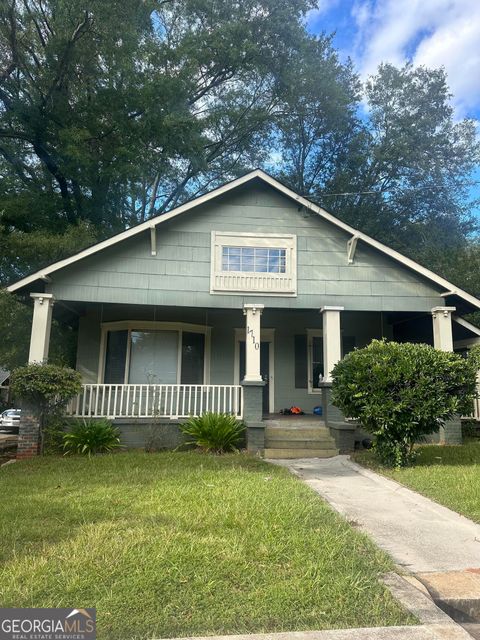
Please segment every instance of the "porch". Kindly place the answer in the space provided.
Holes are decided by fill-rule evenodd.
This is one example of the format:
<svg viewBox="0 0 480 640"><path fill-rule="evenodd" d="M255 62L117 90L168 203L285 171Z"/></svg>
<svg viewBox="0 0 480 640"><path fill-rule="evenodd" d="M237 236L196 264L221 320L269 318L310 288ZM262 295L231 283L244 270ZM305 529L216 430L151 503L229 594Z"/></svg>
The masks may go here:
<svg viewBox="0 0 480 640"><path fill-rule="evenodd" d="M453 307L436 307L428 311L392 311L346 310L342 307L326 306L320 309L268 308L262 304L245 303L239 308L152 307L131 305L54 303L53 298L45 293L41 302L36 293L30 361L44 360L48 354L49 328L54 310L65 320L75 312L78 330L76 366L84 381L81 393L70 404L68 411L71 416L86 418L106 418L126 424L133 429L148 423L172 424L209 411L233 414L247 423L250 450L265 449L265 420L293 405L298 406L312 419L315 408L322 408L324 425L334 437L336 449L343 451L353 448L354 441L361 437L330 402L331 371L336 362L353 349L365 346L374 338L428 343L443 350L464 349L469 341L479 340L478 330L454 315Z"/></svg>

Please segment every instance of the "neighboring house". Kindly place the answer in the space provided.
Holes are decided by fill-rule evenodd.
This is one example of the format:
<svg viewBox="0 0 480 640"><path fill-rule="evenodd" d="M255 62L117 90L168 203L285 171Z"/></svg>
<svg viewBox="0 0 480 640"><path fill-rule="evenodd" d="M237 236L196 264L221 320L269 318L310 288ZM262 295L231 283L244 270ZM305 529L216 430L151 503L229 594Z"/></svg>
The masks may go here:
<svg viewBox="0 0 480 640"><path fill-rule="evenodd" d="M209 193L39 271L10 286L8 291L33 297L34 309L29 361L47 360L52 312L60 321L78 325L77 367L86 385L71 411L78 416L106 416L124 423L125 436L140 444L145 441L146 423L162 423L164 442L174 442L172 421L208 410L232 412L244 418L249 427L249 448L263 450L264 417L296 404L309 414L318 405L340 449L348 450L356 439L355 426L346 422L330 402L330 373L335 363L353 348L365 346L374 338L428 343L447 351L478 341L480 330L460 317L480 308L480 301L417 263L347 225L261 171L256 170Z"/></svg>
<svg viewBox="0 0 480 640"><path fill-rule="evenodd" d="M0 400L4 403L8 403L9 399L9 387L10 371L0 368Z"/></svg>

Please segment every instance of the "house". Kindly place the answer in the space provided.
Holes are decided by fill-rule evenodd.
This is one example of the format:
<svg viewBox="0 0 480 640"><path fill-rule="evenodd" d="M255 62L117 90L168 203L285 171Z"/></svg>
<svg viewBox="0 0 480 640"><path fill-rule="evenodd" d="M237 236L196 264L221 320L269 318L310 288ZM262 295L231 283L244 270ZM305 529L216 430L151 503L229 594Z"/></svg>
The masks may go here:
<svg viewBox="0 0 480 640"><path fill-rule="evenodd" d="M210 410L235 413L248 424L248 448L263 451L269 428L279 427L277 447L286 449L295 432L295 424L279 421L278 414L283 408L298 405L309 415L303 419L305 441L315 427L341 451L350 450L359 437L355 424L348 422L330 402L330 372L337 361L354 348L366 346L373 338L425 342L444 350L460 349L479 340L480 330L461 317L480 308L479 300L408 258L347 225L258 169L202 196L43 269L9 286L10 292L32 298L34 308L29 361L43 361L48 358L51 318L78 325L77 369L82 373L83 390L70 409L74 416L109 417L119 423L126 443L144 445L153 432L165 447L178 442L178 420ZM449 425L441 436L447 441L459 441L459 424ZM312 414L314 407L323 407L322 419Z"/></svg>

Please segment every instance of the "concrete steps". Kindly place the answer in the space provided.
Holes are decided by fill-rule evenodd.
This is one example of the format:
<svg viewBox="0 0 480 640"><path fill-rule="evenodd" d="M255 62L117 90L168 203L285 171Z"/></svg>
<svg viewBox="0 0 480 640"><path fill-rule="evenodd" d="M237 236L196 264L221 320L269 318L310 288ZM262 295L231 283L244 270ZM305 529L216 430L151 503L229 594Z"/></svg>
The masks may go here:
<svg viewBox="0 0 480 640"><path fill-rule="evenodd" d="M328 429L322 421L314 418L308 418L303 417L283 418L277 421L272 420L266 421L264 457L274 459L319 458L333 457L339 453Z"/></svg>
<svg viewBox="0 0 480 640"><path fill-rule="evenodd" d="M274 459L289 459L312 458L329 458L338 455L338 449L328 449L322 448L318 449L310 448L303 449L271 448L265 448L264 453L265 458Z"/></svg>

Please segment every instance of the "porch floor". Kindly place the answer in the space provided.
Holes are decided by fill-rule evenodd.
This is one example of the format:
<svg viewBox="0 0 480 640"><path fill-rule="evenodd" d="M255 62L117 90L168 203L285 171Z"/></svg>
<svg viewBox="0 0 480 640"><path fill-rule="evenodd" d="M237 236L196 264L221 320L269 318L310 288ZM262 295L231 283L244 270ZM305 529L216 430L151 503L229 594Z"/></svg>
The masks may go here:
<svg viewBox="0 0 480 640"><path fill-rule="evenodd" d="M286 415L278 413L279 414L264 414L263 419L267 426L273 426L277 424L286 427L294 427L314 426L316 425L325 427L325 424L322 417L314 414L296 415Z"/></svg>

